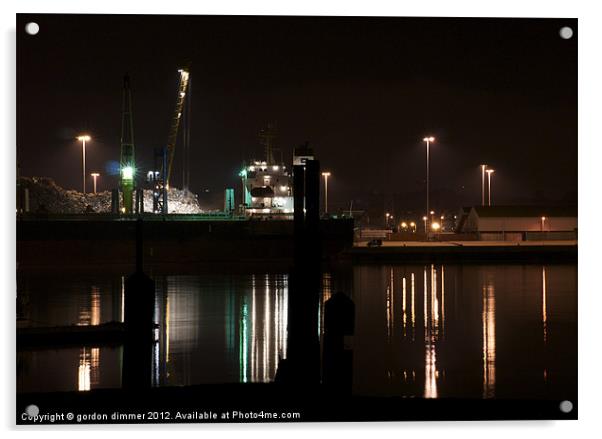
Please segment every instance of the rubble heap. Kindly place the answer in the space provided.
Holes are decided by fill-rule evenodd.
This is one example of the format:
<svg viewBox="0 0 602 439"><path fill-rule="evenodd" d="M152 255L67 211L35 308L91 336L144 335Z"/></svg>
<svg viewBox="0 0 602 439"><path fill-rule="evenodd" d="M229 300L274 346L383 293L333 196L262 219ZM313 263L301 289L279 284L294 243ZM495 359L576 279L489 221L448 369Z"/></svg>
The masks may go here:
<svg viewBox="0 0 602 439"><path fill-rule="evenodd" d="M111 191L106 191L95 193L84 193L74 190L67 190L59 186L52 178L44 177L19 177L19 184L20 190L27 188L29 192L29 211L36 213L60 213L69 214L90 212L103 213L111 213ZM169 213L190 214L198 214L203 212L199 205L197 195L189 191L180 190L176 188L169 188L168 193L168 203ZM152 190L144 189L144 212L152 212L153 203Z"/></svg>

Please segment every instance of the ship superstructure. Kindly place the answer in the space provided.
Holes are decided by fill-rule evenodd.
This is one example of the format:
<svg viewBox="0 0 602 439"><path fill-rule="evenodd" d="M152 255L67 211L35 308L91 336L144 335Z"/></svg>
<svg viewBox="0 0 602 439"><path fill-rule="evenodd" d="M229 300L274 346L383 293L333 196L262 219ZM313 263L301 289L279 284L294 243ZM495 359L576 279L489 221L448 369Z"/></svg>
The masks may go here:
<svg viewBox="0 0 602 439"><path fill-rule="evenodd" d="M268 125L267 129L261 131L260 138L265 150L265 160L253 160L249 165L245 165L241 173L243 189L243 207L245 215L269 218L282 218L293 217L292 177L291 170L286 167L282 160L276 162L274 155L273 140L275 136L272 126Z"/></svg>

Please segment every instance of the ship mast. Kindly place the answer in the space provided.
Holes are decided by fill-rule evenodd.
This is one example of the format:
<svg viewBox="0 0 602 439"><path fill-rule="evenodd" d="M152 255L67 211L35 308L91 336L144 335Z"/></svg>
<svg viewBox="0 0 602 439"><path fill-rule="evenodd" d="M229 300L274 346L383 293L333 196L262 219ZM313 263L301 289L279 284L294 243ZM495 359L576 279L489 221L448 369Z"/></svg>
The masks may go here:
<svg viewBox="0 0 602 439"><path fill-rule="evenodd" d="M261 130L259 135L260 143L264 146L265 150L266 164L272 164L275 162L273 154L273 140L276 136L274 127L270 122L266 128Z"/></svg>

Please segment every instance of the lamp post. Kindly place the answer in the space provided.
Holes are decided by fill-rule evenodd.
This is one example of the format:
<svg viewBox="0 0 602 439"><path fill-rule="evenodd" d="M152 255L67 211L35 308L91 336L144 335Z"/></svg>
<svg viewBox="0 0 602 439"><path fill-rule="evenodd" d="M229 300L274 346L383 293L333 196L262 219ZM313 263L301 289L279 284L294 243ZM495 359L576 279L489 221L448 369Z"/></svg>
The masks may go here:
<svg viewBox="0 0 602 439"><path fill-rule="evenodd" d="M322 172L322 176L324 177L325 193L325 212L323 213L327 214L328 212L328 177L332 174L329 172Z"/></svg>
<svg viewBox="0 0 602 439"><path fill-rule="evenodd" d="M427 216L423 216L424 226L425 234L427 234L427 220L428 220Z"/></svg>
<svg viewBox="0 0 602 439"><path fill-rule="evenodd" d="M77 137L77 141L78 140L82 142L82 174L83 192L85 195L86 191L86 181L85 160L86 142L91 140L91 137L88 135L81 135Z"/></svg>
<svg viewBox="0 0 602 439"><path fill-rule="evenodd" d="M430 209L429 201L430 169L430 143L436 139L432 136L428 137L424 137L423 140L426 144L426 208L427 216Z"/></svg>
<svg viewBox="0 0 602 439"><path fill-rule="evenodd" d="M491 174L495 172L493 169L487 169L486 171L488 175L488 205L491 206Z"/></svg>
<svg viewBox="0 0 602 439"><path fill-rule="evenodd" d="M387 212L385 214L385 228L387 228L389 223L390 214L391 213Z"/></svg>
<svg viewBox="0 0 602 439"><path fill-rule="evenodd" d="M545 232L545 224L546 218L547 217L543 216L541 218L541 232Z"/></svg>
<svg viewBox="0 0 602 439"><path fill-rule="evenodd" d="M480 205L484 206L485 204L485 174L487 165L485 164L483 164L479 166L481 166L482 182L482 204Z"/></svg>
<svg viewBox="0 0 602 439"><path fill-rule="evenodd" d="M412 227L413 231L414 234L416 231L416 224L413 220L411 223L410 221L410 226Z"/></svg>
<svg viewBox="0 0 602 439"><path fill-rule="evenodd" d="M91 175L93 178L93 193L96 194L97 192L97 177L101 176L100 175L99 173L91 173Z"/></svg>

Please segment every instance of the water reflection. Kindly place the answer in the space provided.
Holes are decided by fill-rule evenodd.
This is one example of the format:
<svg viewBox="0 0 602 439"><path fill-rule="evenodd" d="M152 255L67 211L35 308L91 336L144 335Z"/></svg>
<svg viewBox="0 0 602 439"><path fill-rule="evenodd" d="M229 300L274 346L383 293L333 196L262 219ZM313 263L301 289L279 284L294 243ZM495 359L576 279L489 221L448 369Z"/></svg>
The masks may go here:
<svg viewBox="0 0 602 439"><path fill-rule="evenodd" d="M268 382L274 379L279 359L286 357L286 330L288 323L288 282L285 275L251 275L247 277L220 278L216 277L202 278L194 276L168 276L157 280L157 298L155 318L159 326L156 360L153 367L154 385L184 385L211 382Z"/></svg>
<svg viewBox="0 0 602 439"><path fill-rule="evenodd" d="M564 396L576 387L576 265L429 265L356 266L345 281L336 273L325 273L322 279L323 293L320 303L320 311L336 286L346 285L356 304L356 333L354 339L354 393L365 395L391 395L432 398L449 397L537 397ZM155 276L157 336L153 359L153 383L159 386L236 382L263 382L273 380L279 359L286 357L288 279L286 275L249 275ZM19 294L28 298L27 316L30 320L58 325L94 325L123 318L123 276L105 279L42 278L19 283ZM121 350L103 347L79 347L72 349L19 353L18 390L87 390L120 385ZM324 326L321 314L319 330Z"/></svg>
<svg viewBox="0 0 602 439"><path fill-rule="evenodd" d="M483 300L482 311L483 350L482 356L483 362L483 398L491 398L495 396L496 374L496 356L495 305L495 289L493 284L488 283L482 286L482 296Z"/></svg>
<svg viewBox="0 0 602 439"><path fill-rule="evenodd" d="M426 266L424 270L425 281L424 279L425 290L423 291L425 304L425 309L424 313L425 319L424 325L425 329L425 343L424 347L425 353L425 370L424 393L425 398L438 398L437 382L439 375L437 368L437 344L439 333L439 306L437 286L437 271L432 263L428 273ZM427 281L427 273L430 274L430 282ZM430 304L430 314L428 311L428 304ZM430 284L430 289L426 288Z"/></svg>
<svg viewBox="0 0 602 439"><path fill-rule="evenodd" d="M546 271L545 266L542 266L542 317L543 337L544 343L547 343L547 302L546 279Z"/></svg>
<svg viewBox="0 0 602 439"><path fill-rule="evenodd" d="M98 385L98 378L100 359L100 348L95 348L84 347L80 349L79 358L79 363L77 373L78 391L88 391L94 388ZM89 304L85 305L80 308L78 326L99 325L101 318L101 299L100 288L97 286L91 286L91 292L89 298Z"/></svg>
<svg viewBox="0 0 602 439"><path fill-rule="evenodd" d="M359 306L354 355L354 391L359 394L434 398L449 397L497 398L506 397L535 397L544 398L576 391L576 265L539 266L535 265L443 265L429 264L420 266L356 266L354 298ZM554 288L554 326L560 335L550 344L550 289L552 284ZM555 273L554 282L550 282L550 270ZM380 318L373 311L381 308ZM381 334L376 330L381 322Z"/></svg>
<svg viewBox="0 0 602 439"><path fill-rule="evenodd" d="M78 391L88 391L98 386L99 382L100 348L87 348L85 347L80 350L78 372Z"/></svg>

